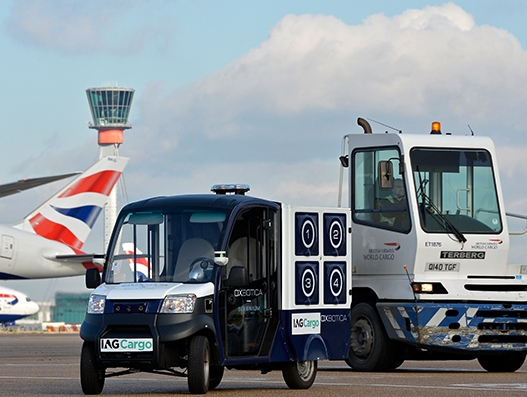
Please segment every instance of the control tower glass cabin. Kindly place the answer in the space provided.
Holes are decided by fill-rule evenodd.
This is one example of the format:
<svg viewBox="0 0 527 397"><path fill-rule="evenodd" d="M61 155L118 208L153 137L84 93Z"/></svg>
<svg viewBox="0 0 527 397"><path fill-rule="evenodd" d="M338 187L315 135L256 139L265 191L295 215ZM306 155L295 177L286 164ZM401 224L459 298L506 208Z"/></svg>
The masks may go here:
<svg viewBox="0 0 527 397"><path fill-rule="evenodd" d="M89 122L89 128L97 129L99 132L99 145L120 145L123 141L123 131L132 127L128 123L128 119L135 90L130 88L110 87L104 87L100 88L91 88L86 90L88 100L92 116L93 123Z"/></svg>

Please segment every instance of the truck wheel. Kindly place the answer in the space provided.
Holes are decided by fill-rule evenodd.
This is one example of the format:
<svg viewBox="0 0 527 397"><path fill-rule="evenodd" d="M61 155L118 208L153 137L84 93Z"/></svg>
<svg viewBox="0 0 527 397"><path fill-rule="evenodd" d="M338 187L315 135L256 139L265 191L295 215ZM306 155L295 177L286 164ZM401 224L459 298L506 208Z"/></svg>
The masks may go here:
<svg viewBox="0 0 527 397"><path fill-rule="evenodd" d="M405 360L403 356L402 355L402 349L397 349L395 348L391 351L393 352L392 357L391 363L390 364L387 368L388 370L392 370L397 368L401 366L404 362Z"/></svg>
<svg viewBox="0 0 527 397"><path fill-rule="evenodd" d="M103 389L105 380L105 368L97 368L96 359L95 347L94 343L88 342L85 341L82 346L81 354L80 371L81 386L84 394L91 395L96 395L101 393Z"/></svg>
<svg viewBox="0 0 527 397"><path fill-rule="evenodd" d="M211 356L208 338L202 335L197 335L192 338L190 342L188 360L188 386L191 394L206 394L209 388L210 370L210 366Z"/></svg>
<svg viewBox="0 0 527 397"><path fill-rule="evenodd" d="M301 362L296 362L288 363L282 370L282 374L285 381L287 385L290 389L308 389L313 383L316 377L317 371L317 361L303 361Z"/></svg>
<svg viewBox="0 0 527 397"><path fill-rule="evenodd" d="M486 371L491 372L514 372L522 367L526 357L526 353L508 353L510 354L496 355L489 355L481 356L477 358L479 363Z"/></svg>
<svg viewBox="0 0 527 397"><path fill-rule="evenodd" d="M351 310L351 333L350 348L346 362L353 369L360 372L383 371L394 368L399 363L395 354L394 344L387 336L376 310L371 304L365 303L360 303Z"/></svg>
<svg viewBox="0 0 527 397"><path fill-rule="evenodd" d="M212 390L216 388L220 383L223 377L224 371L224 367L222 366L213 366L210 368L209 389L210 390Z"/></svg>

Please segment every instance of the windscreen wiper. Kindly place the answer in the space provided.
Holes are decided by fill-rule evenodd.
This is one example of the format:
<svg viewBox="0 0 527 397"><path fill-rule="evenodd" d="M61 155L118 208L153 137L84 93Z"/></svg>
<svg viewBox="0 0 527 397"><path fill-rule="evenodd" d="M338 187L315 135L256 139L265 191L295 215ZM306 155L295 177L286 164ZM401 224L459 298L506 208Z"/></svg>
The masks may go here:
<svg viewBox="0 0 527 397"><path fill-rule="evenodd" d="M430 209L434 211L439 217L443 222L442 227L447 231L451 231L460 243L465 243L467 240L463 233L451 222L447 218L424 192L424 190L421 190L421 196L423 199L423 203L426 199L426 205L428 205ZM423 211L427 211L424 208Z"/></svg>

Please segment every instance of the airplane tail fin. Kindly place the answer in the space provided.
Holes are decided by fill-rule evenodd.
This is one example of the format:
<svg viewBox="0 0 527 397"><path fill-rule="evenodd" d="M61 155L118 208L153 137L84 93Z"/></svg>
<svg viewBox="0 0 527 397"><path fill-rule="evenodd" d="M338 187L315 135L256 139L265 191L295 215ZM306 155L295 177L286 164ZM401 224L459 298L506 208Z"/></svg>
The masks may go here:
<svg viewBox="0 0 527 397"><path fill-rule="evenodd" d="M101 159L33 212L24 218L23 222L14 226L24 230L31 231L45 238L63 243L76 250L80 250L87 238L99 214L107 201L110 194L122 173L129 159L127 158L110 156Z"/></svg>
<svg viewBox="0 0 527 397"><path fill-rule="evenodd" d="M128 258L128 263L132 272L136 269L136 273L137 281L145 281L149 279L152 270L151 265L148 259L136 246L135 251L136 261L134 264L134 258L132 257ZM122 245L124 254L129 255L134 255L134 243L123 243Z"/></svg>

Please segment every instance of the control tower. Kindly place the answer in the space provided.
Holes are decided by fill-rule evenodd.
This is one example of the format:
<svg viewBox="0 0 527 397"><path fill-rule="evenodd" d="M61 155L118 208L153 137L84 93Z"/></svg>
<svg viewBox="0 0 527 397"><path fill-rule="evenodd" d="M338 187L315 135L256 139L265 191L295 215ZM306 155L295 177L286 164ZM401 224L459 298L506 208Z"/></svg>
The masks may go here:
<svg viewBox="0 0 527 397"><path fill-rule="evenodd" d="M98 144L100 148L100 158L108 156L119 156L119 147L123 142L124 130L133 128L128 122L128 118L135 90L130 88L110 87L103 87L101 88L88 88L86 92L91 112L93 122L88 123L89 127L98 131ZM105 207L104 226L104 247L106 250L117 215L117 197L116 186L112 192Z"/></svg>

